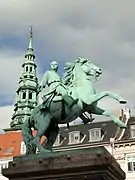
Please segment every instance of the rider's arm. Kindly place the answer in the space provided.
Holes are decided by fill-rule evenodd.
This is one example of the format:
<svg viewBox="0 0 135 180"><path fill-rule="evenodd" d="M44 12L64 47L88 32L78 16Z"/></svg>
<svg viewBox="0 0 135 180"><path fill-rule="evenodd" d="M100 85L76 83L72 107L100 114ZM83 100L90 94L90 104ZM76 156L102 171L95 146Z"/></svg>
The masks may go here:
<svg viewBox="0 0 135 180"><path fill-rule="evenodd" d="M44 89L46 85L47 85L48 81L48 70L44 75L39 85L39 91L42 91L43 87Z"/></svg>

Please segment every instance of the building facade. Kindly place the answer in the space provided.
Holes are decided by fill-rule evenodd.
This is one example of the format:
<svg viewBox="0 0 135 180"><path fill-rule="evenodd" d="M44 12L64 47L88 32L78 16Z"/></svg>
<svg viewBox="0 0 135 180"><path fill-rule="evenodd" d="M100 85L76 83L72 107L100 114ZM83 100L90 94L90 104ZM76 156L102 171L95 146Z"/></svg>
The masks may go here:
<svg viewBox="0 0 135 180"><path fill-rule="evenodd" d="M2 169L4 168L8 168L8 164L11 160L12 161L14 156L18 156L22 155L26 153L26 148L23 141L22 137L22 133L21 130L17 130L19 131L9 131L4 133L0 135L0 178L1 176L3 180L6 177L2 177Z"/></svg>

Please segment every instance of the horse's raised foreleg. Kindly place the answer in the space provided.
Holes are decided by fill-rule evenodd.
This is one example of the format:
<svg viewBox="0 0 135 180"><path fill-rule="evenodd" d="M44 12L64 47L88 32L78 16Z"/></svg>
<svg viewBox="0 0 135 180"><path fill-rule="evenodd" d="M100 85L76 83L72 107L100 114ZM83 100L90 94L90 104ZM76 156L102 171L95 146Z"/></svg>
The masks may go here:
<svg viewBox="0 0 135 180"><path fill-rule="evenodd" d="M41 138L45 133L47 130L49 126L51 121L51 117L49 113L45 112L41 114L39 114L41 115L35 118L39 118L37 122L37 126L38 128L37 133L35 137L32 142L32 143L36 145L36 146L39 150L41 152L45 152L43 153L47 152L51 152L46 149L44 149L44 148L40 143Z"/></svg>
<svg viewBox="0 0 135 180"><path fill-rule="evenodd" d="M126 126L120 119L113 115L110 111L102 109L96 106L96 107L91 110L90 112L93 114L99 115L103 115L108 117L112 120L113 120L115 124L116 124L121 128L126 128Z"/></svg>
<svg viewBox="0 0 135 180"><path fill-rule="evenodd" d="M94 103L104 98L104 97L108 97L107 96L112 98L118 101L120 102L118 103L123 103L123 104L127 102L120 96L118 94L107 91L106 91L92 95L89 95L92 97L88 98L87 96L86 101L88 105L90 102L89 103L90 99L92 104L93 102Z"/></svg>

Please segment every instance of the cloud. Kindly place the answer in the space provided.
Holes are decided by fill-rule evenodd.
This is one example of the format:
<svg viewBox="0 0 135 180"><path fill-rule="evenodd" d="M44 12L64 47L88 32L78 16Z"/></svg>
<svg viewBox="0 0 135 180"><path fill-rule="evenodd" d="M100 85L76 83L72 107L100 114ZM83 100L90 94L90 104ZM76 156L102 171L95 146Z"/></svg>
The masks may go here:
<svg viewBox="0 0 135 180"><path fill-rule="evenodd" d="M5 128L6 128L10 127L11 117L13 113L13 106L2 106L4 107L0 107L0 127L4 129Z"/></svg>
<svg viewBox="0 0 135 180"><path fill-rule="evenodd" d="M0 70L0 85L1 83L0 90L0 98L1 96L0 104L3 104L5 100L8 103L14 102L13 101L13 97L15 97L15 91L17 90L20 74L21 76L21 66L23 58L22 57L20 54L21 53L10 51L12 50L3 50L5 51L0 51L0 65L1 63Z"/></svg>
<svg viewBox="0 0 135 180"><path fill-rule="evenodd" d="M103 69L103 75L101 76L96 84L96 91L102 91L107 90L118 93L128 101L128 105L132 108L135 108L134 99L134 91L135 87L134 83L135 51L135 22L134 24L135 13L134 8L135 4L135 0L116 0L112 1L104 0L101 1L97 0L85 0L81 1L75 0L70 0L66 1L60 0L55 1L53 0L39 0L41 1L33 0L9 0L11 1L5 0L0 2L0 13L1 11L0 22L1 26L0 31L0 47L2 47L0 54L0 61L1 65L0 70L0 84L1 82L0 94L1 104L11 104L13 101L16 88L17 89L19 77L21 72L21 65L27 45L27 36L28 26L32 24L34 27L34 46L37 59L36 61L38 66L40 78L48 68L50 59L58 59L60 66L60 71L63 72L63 66L66 61L71 61L80 56L89 58L97 65ZM111 109L118 108L112 99L108 99L101 101L101 106L106 106L107 109L109 103Z"/></svg>

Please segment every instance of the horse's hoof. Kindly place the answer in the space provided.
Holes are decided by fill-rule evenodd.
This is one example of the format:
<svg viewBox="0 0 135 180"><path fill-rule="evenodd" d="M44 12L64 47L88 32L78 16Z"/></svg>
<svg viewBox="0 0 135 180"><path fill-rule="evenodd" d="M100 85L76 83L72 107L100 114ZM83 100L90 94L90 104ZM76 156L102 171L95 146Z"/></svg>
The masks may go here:
<svg viewBox="0 0 135 180"><path fill-rule="evenodd" d="M126 124L125 126L121 126L120 129L126 129L127 128Z"/></svg>
<svg viewBox="0 0 135 180"><path fill-rule="evenodd" d="M127 128L126 124L124 124L123 122L118 126L122 129L126 129Z"/></svg>
<svg viewBox="0 0 135 180"><path fill-rule="evenodd" d="M122 104L126 104L128 102L124 100L120 100L119 103Z"/></svg>

